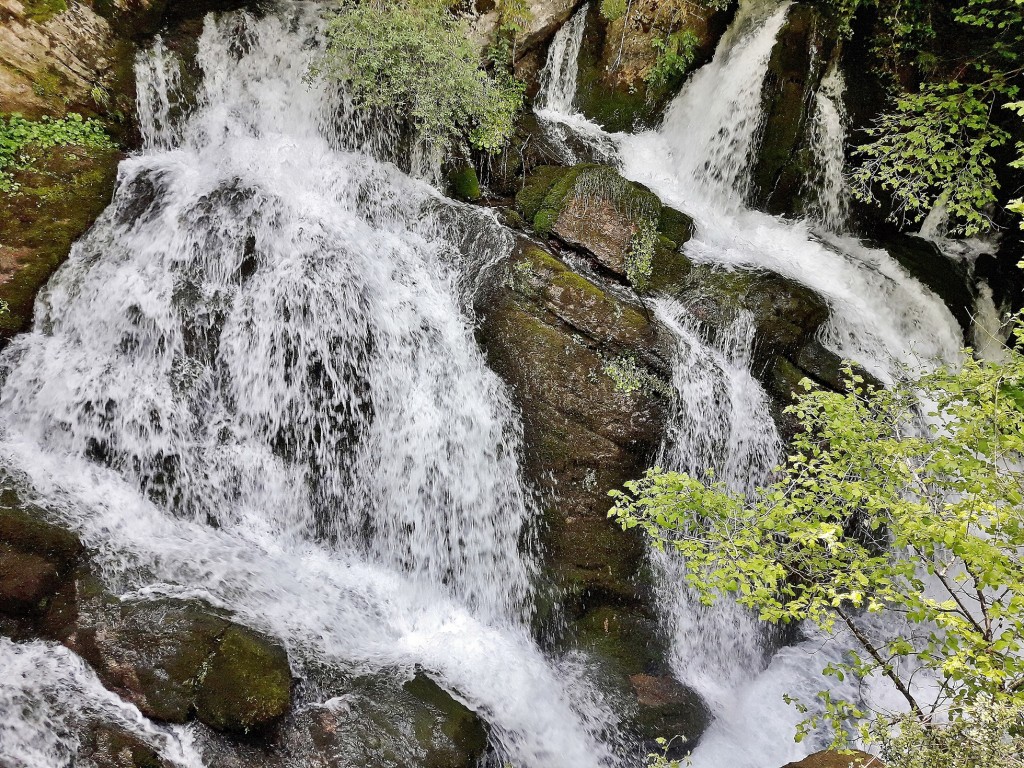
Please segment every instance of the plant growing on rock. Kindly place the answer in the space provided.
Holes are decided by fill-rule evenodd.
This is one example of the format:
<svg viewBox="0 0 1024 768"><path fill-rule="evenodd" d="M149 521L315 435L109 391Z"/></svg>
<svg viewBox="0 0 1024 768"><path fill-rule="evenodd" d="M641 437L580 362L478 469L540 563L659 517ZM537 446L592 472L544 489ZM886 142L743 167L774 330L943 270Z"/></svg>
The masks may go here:
<svg viewBox="0 0 1024 768"><path fill-rule="evenodd" d="M14 192L19 188L12 175L13 171L31 169L42 153L58 147L80 146L88 148L111 149L114 145L100 121L93 119L86 119L75 112L64 118L54 118L45 116L39 120L29 120L18 114L6 116L0 115L0 192Z"/></svg>
<svg viewBox="0 0 1024 768"><path fill-rule="evenodd" d="M707 603L728 592L770 624L809 623L827 637L842 633L854 649L822 671L840 680L873 678L888 681L913 719L928 725L943 711L961 712L985 696L1001 707L1024 707L1024 385L1024 352L1009 349L1009 361L999 365L967 359L958 370L942 369L911 383L880 390L849 371L847 392L827 391L810 386L789 410L802 427L775 482L749 498L720 484L657 469L614 495L613 515L624 528L642 528L660 548L673 548L686 559L689 583ZM873 735L866 718L876 716L875 735L903 716L903 712L870 711L863 701L844 701L823 690L819 709L798 730L798 739L820 725L830 725L840 745L855 726L865 738ZM921 408L938 428L923 430ZM1024 345L1024 325L1017 325L1016 342Z"/></svg>
<svg viewBox="0 0 1024 768"><path fill-rule="evenodd" d="M501 66L490 73L483 68L479 51L471 44L465 21L453 13L445 0L411 0L401 3L347 1L332 14L326 30L327 48L314 67L312 72L343 83L359 107L367 110L391 110L412 125L420 138L429 142L439 142L451 152L467 141L473 146L490 152L499 149L510 135L523 100L524 85Z"/></svg>

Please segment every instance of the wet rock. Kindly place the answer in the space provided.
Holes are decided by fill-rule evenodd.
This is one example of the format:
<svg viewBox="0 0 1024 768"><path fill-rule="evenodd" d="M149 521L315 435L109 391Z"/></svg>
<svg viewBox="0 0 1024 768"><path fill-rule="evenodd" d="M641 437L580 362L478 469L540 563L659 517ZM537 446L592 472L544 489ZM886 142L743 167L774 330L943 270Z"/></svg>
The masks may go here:
<svg viewBox="0 0 1024 768"><path fill-rule="evenodd" d="M196 696L196 712L200 720L219 730L247 733L259 731L285 714L291 703L291 675L285 650L265 637L237 624L226 628L217 641L216 648L206 662Z"/></svg>
<svg viewBox="0 0 1024 768"><path fill-rule="evenodd" d="M216 729L246 733L261 731L280 717L290 707L290 672L285 651L266 637L234 623L199 601L170 599L123 602L105 593L91 576L78 579L78 611L74 623L60 640L85 658L96 671L104 685L139 707L145 715L163 721L184 723L194 715Z"/></svg>
<svg viewBox="0 0 1024 768"><path fill-rule="evenodd" d="M82 556L82 545L75 535L44 519L42 511L23 504L16 494L9 489L0 493L0 612L16 616L35 616L47 609L50 600Z"/></svg>
<svg viewBox="0 0 1024 768"><path fill-rule="evenodd" d="M56 590L58 583L58 574L54 563L37 555L20 552L8 546L0 545L0 611L16 614L41 610L47 598Z"/></svg>
<svg viewBox="0 0 1024 768"><path fill-rule="evenodd" d="M581 3L577 0L531 0L526 4L529 12L523 29L516 34L515 46L517 62L535 55L555 34L559 28L569 19L574 11ZM476 16L471 23L471 38L478 46L482 50L494 40L501 22L502 7L509 0L486 0L476 3ZM543 64L538 61L534 61L533 66L534 72Z"/></svg>
<svg viewBox="0 0 1024 768"><path fill-rule="evenodd" d="M834 751L822 751L814 753L799 761L789 763L781 768L884 768L882 762L876 757L864 752L856 750L846 754Z"/></svg>
<svg viewBox="0 0 1024 768"><path fill-rule="evenodd" d="M671 740L669 758L679 757L690 751L711 721L711 714L698 694L669 675L659 675L636 674L629 678L638 700L638 711L635 717L635 727L640 737L652 743L657 737Z"/></svg>
<svg viewBox="0 0 1024 768"><path fill-rule="evenodd" d="M751 177L752 185L751 194L754 204L774 214L793 214L799 212L801 190L807 180L813 161L809 147L809 119L811 115L814 95L828 67L833 64L839 52L838 35L834 25L818 6L804 3L792 5L772 52L762 93L764 119L760 145L756 152Z"/></svg>
<svg viewBox="0 0 1024 768"><path fill-rule="evenodd" d="M488 729L478 715L460 703L423 673L418 673L413 679L402 684L380 677L356 681L349 692L300 715L301 725L295 735L305 734L308 739L294 738L292 749L310 753L309 764L331 766L335 768L403 768L412 764L429 768L470 768L478 764L487 747Z"/></svg>
<svg viewBox="0 0 1024 768"><path fill-rule="evenodd" d="M475 168L471 164L465 163L452 168L448 173L446 178L449 194L456 199L466 201L477 201L481 196L481 189Z"/></svg>
<svg viewBox="0 0 1024 768"><path fill-rule="evenodd" d="M710 58L731 17L735 6L725 11L682 0L634 0L628 3L606 0L592 4L588 15L579 61L579 84L576 106L588 117L612 132L653 127L657 117L691 72ZM674 71L663 81L651 82L650 77L659 59L658 45L674 45L673 40L684 37L693 43L693 59L686 71Z"/></svg>
<svg viewBox="0 0 1024 768"><path fill-rule="evenodd" d="M172 768L172 764L161 758L156 750L137 736L115 726L107 724L95 724L88 732L79 750L79 756L86 764L101 768Z"/></svg>
<svg viewBox="0 0 1024 768"><path fill-rule="evenodd" d="M523 417L528 469L533 479L549 497L547 518L550 558L562 584L585 602L589 598L635 600L636 587L631 582L643 559L643 542L623 534L607 520L607 491L640 474L660 442L665 416L664 384L668 375L667 352L658 330L641 308L618 297L594 278L584 276L538 245L524 241L512 256L498 267L492 289L481 296L477 306L481 317L480 339L492 366L509 384ZM641 385L627 394L607 372L609 365L626 360L636 367Z"/></svg>
<svg viewBox="0 0 1024 768"><path fill-rule="evenodd" d="M919 237L902 235L894 235L885 239L884 247L907 271L942 299L961 327L966 338L970 338L976 301L975 291L969 263L961 260L951 258L942 252L935 243Z"/></svg>
<svg viewBox="0 0 1024 768"><path fill-rule="evenodd" d="M516 196L516 207L537 233L556 236L563 243L593 256L602 267L620 278L624 278L638 290L645 290L653 284L660 287L668 281L679 278L686 270L684 260L676 257L678 250L692 235L693 221L681 212L662 206L660 199L646 187L627 180L611 167L592 164L581 164L569 168L537 167Z"/></svg>

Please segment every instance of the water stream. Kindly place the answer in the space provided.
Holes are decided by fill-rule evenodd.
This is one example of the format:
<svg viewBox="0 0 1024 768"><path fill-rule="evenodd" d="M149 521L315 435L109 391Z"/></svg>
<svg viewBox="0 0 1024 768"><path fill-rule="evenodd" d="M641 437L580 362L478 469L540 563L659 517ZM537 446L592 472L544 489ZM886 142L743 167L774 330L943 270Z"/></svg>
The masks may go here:
<svg viewBox="0 0 1024 768"><path fill-rule="evenodd" d="M115 199L41 296L35 327L4 351L0 415L3 457L98 550L104 577L120 593L202 596L286 643L298 674L308 665L334 664L355 671L422 667L482 712L493 725L497 750L517 765L592 768L607 761L608 749L595 735L610 717L589 695L575 668L541 654L528 629L535 564L530 544L533 509L521 481L518 423L501 381L487 368L473 337L465 276L508 250L512 242L487 211L454 204L382 158L397 143L391 128L352 115L342 96L305 80L319 19L315 9L287 5L261 19L242 13L207 17L199 43L200 91L187 115L176 117L177 62L158 40L137 67L144 150L122 163ZM463 252L468 231L488 243Z"/></svg>
<svg viewBox="0 0 1024 768"><path fill-rule="evenodd" d="M812 288L829 302L832 315L820 334L822 342L845 358L858 361L885 382L957 358L962 344L961 330L942 301L899 266L883 249L868 247L844 231L846 211L842 172L845 138L842 76L837 70L829 71L815 99L810 138L817 165L809 219L784 220L748 208L750 165L763 119L761 91L773 47L790 5L756 1L743 3L711 62L693 74L655 131L607 137L617 143L623 174L652 188L666 202L694 216L698 231L685 248L688 258L727 269L748 268L770 270ZM773 768L798 759L823 744L812 739L798 745L788 739L802 715L782 701L787 693L811 702L825 685L819 671L848 647L842 639L828 643L814 633L777 651L755 619L726 599L709 608L701 607L682 583L685 566L676 558L655 553L666 624L673 639L673 670L677 677L700 691L717 716L692 757L696 768ZM766 405L767 397L750 372L747 318L736 318L734 328L710 345L677 304L662 300L656 312L680 340L673 380L678 404L662 456L663 466L700 475L710 468L735 491L749 492L768 477L782 450ZM854 699L863 692L832 682L833 693ZM601 129L592 124L583 129L588 136ZM565 117L579 124L581 115Z"/></svg>

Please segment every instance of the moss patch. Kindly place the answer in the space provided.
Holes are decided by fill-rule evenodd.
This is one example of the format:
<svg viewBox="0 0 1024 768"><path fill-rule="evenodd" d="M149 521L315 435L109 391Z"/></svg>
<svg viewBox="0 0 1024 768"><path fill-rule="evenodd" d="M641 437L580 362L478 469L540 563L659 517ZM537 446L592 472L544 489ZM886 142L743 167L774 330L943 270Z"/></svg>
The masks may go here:
<svg viewBox="0 0 1024 768"><path fill-rule="evenodd" d="M286 653L282 649L251 630L235 625L228 628L222 636L216 650L207 663L196 701L196 709L199 719L217 729L243 733L248 733L261 730L285 714L291 704L291 677Z"/></svg>
<svg viewBox="0 0 1024 768"><path fill-rule="evenodd" d="M29 0L24 3L27 17L34 22L41 23L46 21L54 16L67 10L68 6L65 0Z"/></svg>
<svg viewBox="0 0 1024 768"><path fill-rule="evenodd" d="M454 198L465 201L475 201L481 197L481 190L477 174L473 166L467 164L450 172L447 178L450 193Z"/></svg>
<svg viewBox="0 0 1024 768"><path fill-rule="evenodd" d="M6 338L29 327L36 294L67 256L73 243L85 232L110 201L116 178L116 170L120 155L116 150L93 148L70 147L54 149L31 170L17 171L14 175L19 187L16 192L0 195L0 229L5 235L0 250L0 299L7 303L8 311L0 315L0 338Z"/></svg>

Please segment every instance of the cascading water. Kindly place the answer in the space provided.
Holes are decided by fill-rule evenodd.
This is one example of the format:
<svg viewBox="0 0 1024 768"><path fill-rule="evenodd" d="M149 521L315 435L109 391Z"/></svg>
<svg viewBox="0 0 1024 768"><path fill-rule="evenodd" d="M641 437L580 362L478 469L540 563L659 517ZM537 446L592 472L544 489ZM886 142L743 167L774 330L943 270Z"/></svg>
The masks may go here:
<svg viewBox="0 0 1024 768"><path fill-rule="evenodd" d="M83 661L67 649L42 643L15 644L6 638L0 638L0 666L4 671L4 683L0 688L0 711L5 714L0 720L0 762L12 768L32 768L73 764L83 724L112 726L129 733L158 751L174 765L186 768L202 768L203 763L185 728L158 729L148 722L137 709L104 688Z"/></svg>
<svg viewBox="0 0 1024 768"><path fill-rule="evenodd" d="M585 3L556 34L550 45L546 63L539 76L539 90L534 102L535 111L542 115L546 112L556 115L566 115L575 112L573 105L577 90L578 62L589 6Z"/></svg>
<svg viewBox="0 0 1024 768"><path fill-rule="evenodd" d="M882 249L868 247L849 235L813 233L808 223L787 221L744 207L749 164L762 115L761 88L774 41L785 20L788 6L744 4L711 62L695 73L668 110L660 130L620 138L624 174L647 185L667 202L691 213L698 223L697 236L686 245L689 258L730 268L740 266L771 270L812 288L828 300L833 310L822 340L843 357L857 361L886 381L904 369L919 370L937 360L955 360L963 341L952 315L939 299L906 272Z"/></svg>
<svg viewBox="0 0 1024 768"><path fill-rule="evenodd" d="M712 471L715 478L737 492L751 492L768 478L781 457L781 442L769 410L767 396L750 373L750 355L754 329L751 316L744 312L711 345L683 307L667 298L655 301L656 316L678 338L672 380L675 395L668 433L657 466L701 477ZM680 557L659 553L654 557L659 570L659 602L664 606L672 642L672 668L677 677L700 692L717 713L728 701L731 690L763 669L765 659L764 634L755 617L731 600L720 600L711 606L702 606L697 596L685 586L685 567Z"/></svg>
<svg viewBox="0 0 1024 768"><path fill-rule="evenodd" d="M609 749L593 734L606 729L609 717L570 670L544 657L531 638L527 622L535 567L528 545L532 509L520 480L518 424L500 381L485 366L465 314L467 275L480 268L457 248L476 229L500 256L512 243L486 211L453 205L379 157L398 139L388 128L353 116L344 98L305 80L319 21L314 9L288 5L258 20L243 12L207 18L198 46L201 89L188 113L175 122L176 63L159 41L137 66L145 150L122 164L115 199L40 297L35 327L4 351L1 405L4 459L96 549L105 580L121 593L201 596L283 640L296 666L410 670L419 664L478 708L493 725L495 748L518 766L592 768L609 762Z"/></svg>
<svg viewBox="0 0 1024 768"><path fill-rule="evenodd" d="M962 343L961 331L948 309L881 249L871 248L841 232L845 214L840 174L844 139L840 74L831 73L817 99L814 142L822 164L818 191L818 222L787 221L746 208L750 165L763 119L762 88L772 48L787 16L788 4L744 2L712 61L694 74L667 111L661 128L641 135L616 135L624 175L649 186L666 202L694 216L698 231L685 247L689 259L730 268L768 269L812 288L828 301L832 316L821 332L822 342L844 357L857 361L887 382L905 373L956 360ZM796 744L788 739L802 715L784 703L783 693L811 702L823 687L851 700L859 696L853 682L822 681L819 670L842 656L847 643L813 636L771 654L755 621L735 604L724 601L703 610L682 586L684 565L670 556L654 555L661 574L660 590L673 640L674 674L700 691L718 716L692 755L697 768L773 768L804 756L816 743ZM674 304L658 303L658 316L681 340L673 375L678 404L662 458L663 465L699 475L711 469L735 491L749 492L768 477L782 450L766 407L767 397L749 372L749 336L740 317L731 332L709 346Z"/></svg>
<svg viewBox="0 0 1024 768"><path fill-rule="evenodd" d="M847 115L844 102L846 86L841 69L833 64L822 80L815 96L813 114L811 118L810 143L814 164L807 192L812 199L810 205L812 216L830 232L840 232L845 228L849 211L849 196L844 176Z"/></svg>

